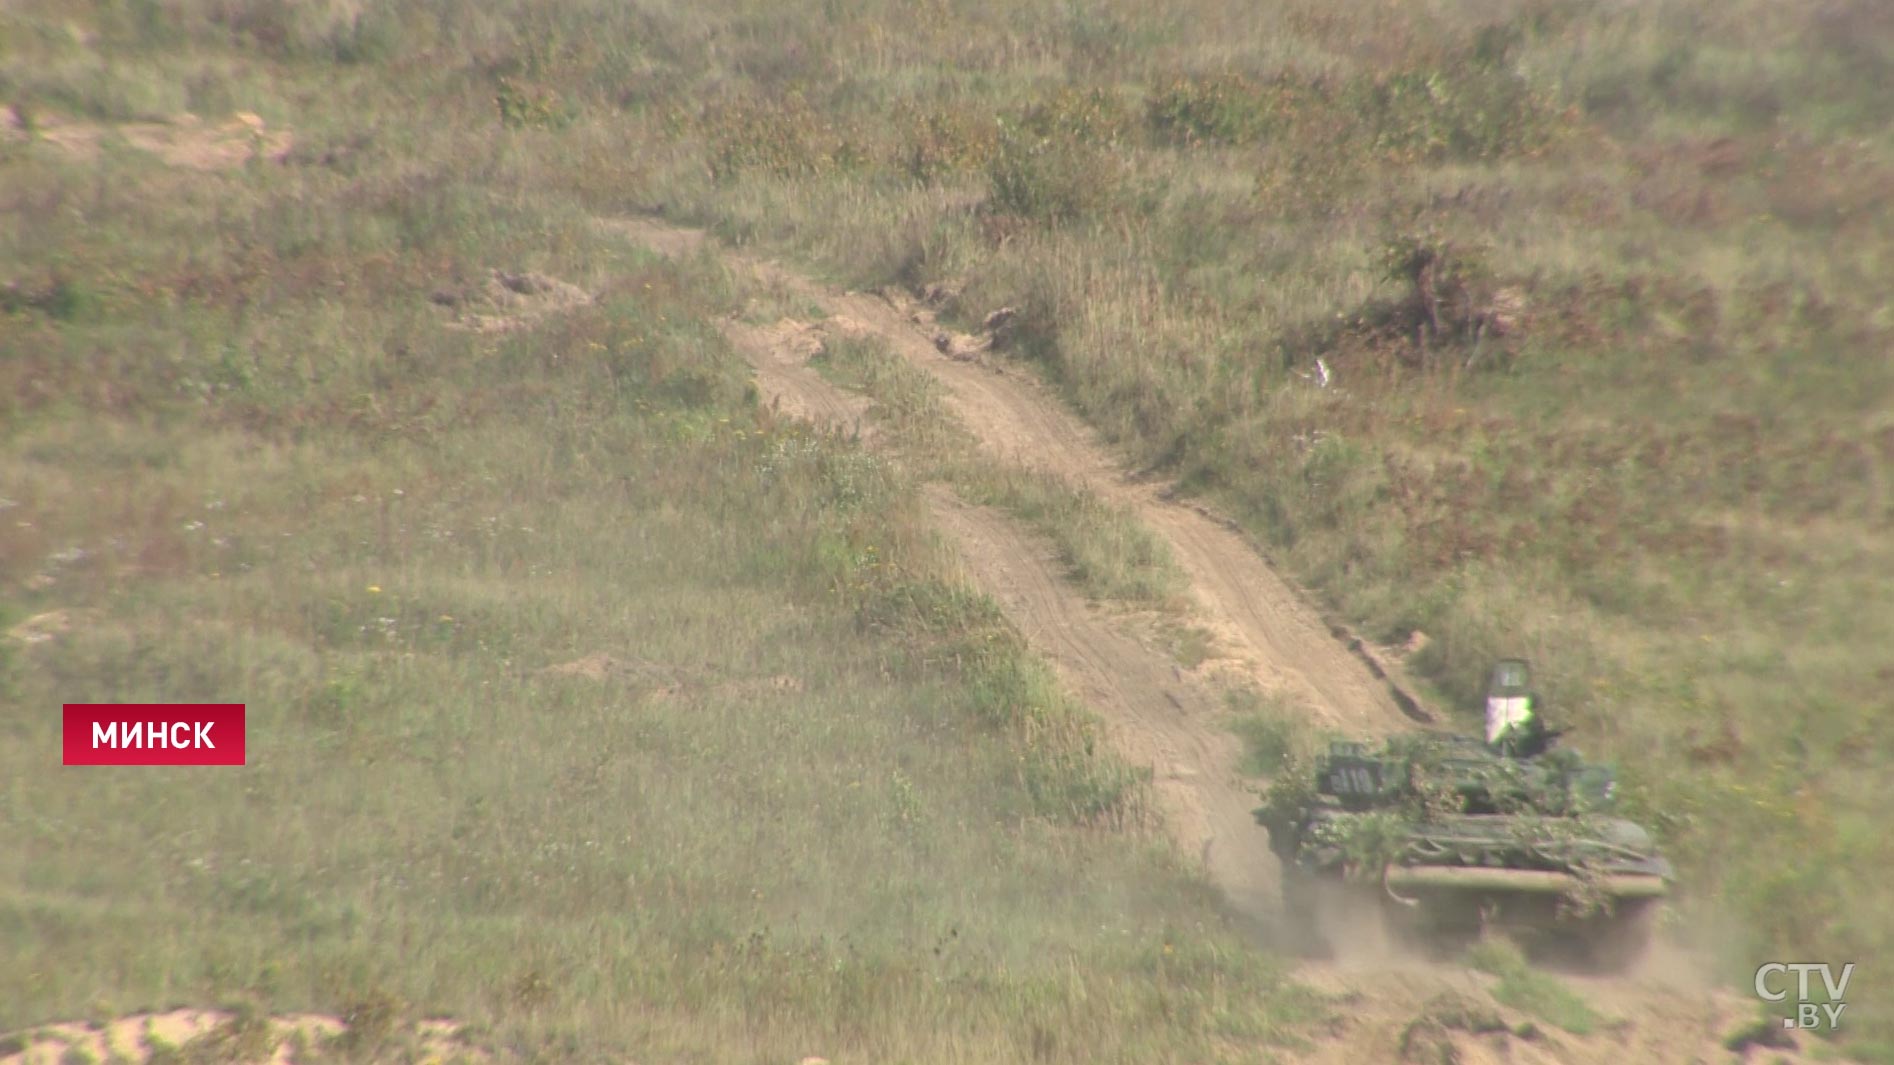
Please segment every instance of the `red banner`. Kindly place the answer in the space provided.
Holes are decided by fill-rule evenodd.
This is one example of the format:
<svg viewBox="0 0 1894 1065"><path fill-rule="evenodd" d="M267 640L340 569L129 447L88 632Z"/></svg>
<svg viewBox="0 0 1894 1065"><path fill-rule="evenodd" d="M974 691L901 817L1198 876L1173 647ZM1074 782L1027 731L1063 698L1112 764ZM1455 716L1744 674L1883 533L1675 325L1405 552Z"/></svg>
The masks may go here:
<svg viewBox="0 0 1894 1065"><path fill-rule="evenodd" d="M245 704L175 703L64 704L64 764L114 766L245 765Z"/></svg>

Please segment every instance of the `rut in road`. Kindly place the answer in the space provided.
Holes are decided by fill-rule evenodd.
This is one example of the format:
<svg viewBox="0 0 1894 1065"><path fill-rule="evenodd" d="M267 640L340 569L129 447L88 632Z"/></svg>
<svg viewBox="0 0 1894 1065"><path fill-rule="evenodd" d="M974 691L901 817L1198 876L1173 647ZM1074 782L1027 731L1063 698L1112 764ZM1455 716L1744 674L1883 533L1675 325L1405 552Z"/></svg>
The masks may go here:
<svg viewBox="0 0 1894 1065"><path fill-rule="evenodd" d="M1235 773L1239 746L1233 734L1217 721L1218 700L1161 653L1120 631L1062 578L1063 567L1053 547L990 508L969 506L942 487L931 485L924 495L934 524L953 543L973 585L991 594L1037 652L1052 661L1064 684L1105 722L1113 745L1130 763L1151 766L1153 792L1167 830L1185 853L1202 857L1207 872L1236 910L1263 924L1277 917L1275 862L1250 814L1255 798ZM867 399L830 383L806 364L818 347L809 331L790 325L760 327L725 320L723 333L756 369L763 398L785 412L842 430L861 426L869 406Z"/></svg>
<svg viewBox="0 0 1894 1065"><path fill-rule="evenodd" d="M892 352L941 381L949 409L995 458L1029 469L1051 472L1131 511L1165 541L1187 575L1198 623L1210 630L1260 688L1281 693L1320 715L1322 724L1356 734L1378 734L1410 726L1386 684L1350 653L1238 533L1190 505L1168 499L1163 486L1133 481L1084 427L1032 378L946 358L903 309L876 295L836 292L766 261L719 249L721 263L879 338ZM965 505L944 489L926 493L935 523L955 544L974 583L996 598L1009 617L1105 722L1115 745L1132 763L1152 766L1153 788L1168 830L1185 854L1202 859L1207 873L1239 911L1265 922L1276 916L1275 861L1251 815L1257 797L1236 771L1241 747L1222 720L1217 697L1158 651L1126 633L1070 587L1052 547L993 510ZM828 382L807 364L822 347L818 328L787 321L769 327L724 320L723 333L753 366L764 398L790 414L860 432L870 404L865 398ZM676 257L707 247L703 234L633 218L610 226L645 246Z"/></svg>
<svg viewBox="0 0 1894 1065"><path fill-rule="evenodd" d="M944 357L904 309L878 296L835 292L765 261L716 247L717 261L880 337L894 353L943 382L949 407L996 457L1054 472L1132 510L1165 541L1188 575L1199 622L1236 650L1259 686L1293 695L1332 728L1370 736L1412 727L1420 712L1373 658L1355 656L1237 532L1204 511L1169 497L1162 486L1137 482L1034 378ZM1105 724L1115 745L1130 762L1152 766L1152 786L1167 827L1185 854L1204 857L1207 873L1238 911L1281 933L1274 858L1249 813L1255 797L1236 771L1239 744L1221 720L1216 696L1071 588L1051 544L992 509L968 505L934 485L924 495L935 524L957 548L970 580L997 600L1009 618ZM1754 1013L1754 1002L1701 984L1693 966L1583 982L1585 995L1603 1011L1608 1023L1588 1036L1527 1024L1506 1035L1427 1029L1442 995L1481 998L1490 978L1463 968L1387 956L1362 967L1304 964L1299 973L1350 1005L1328 1035L1295 1058L1309 1064L1409 1059L1417 1023L1445 1059L1469 1065L1606 1065L1721 1060L1723 1035ZM820 347L820 331L796 322L760 327L732 320L721 323L726 336L752 365L765 398L788 413L873 438L867 398L830 383L807 364ZM605 226L670 257L711 249L703 234L647 219L613 219ZM1784 1063L1807 1060L1792 1050L1774 1049Z"/></svg>
<svg viewBox="0 0 1894 1065"><path fill-rule="evenodd" d="M1206 873L1238 911L1264 922L1276 915L1276 863L1251 815L1256 799L1235 773L1239 743L1218 718L1218 701L1157 651L1120 632L1060 577L1062 568L1052 547L989 508L968 506L945 490L931 489L927 496L934 521L956 544L973 583L995 598L1037 651L1053 661L1067 684L1107 723L1115 746L1131 761L1152 767L1152 784L1168 829L1188 854L1203 858Z"/></svg>
<svg viewBox="0 0 1894 1065"><path fill-rule="evenodd" d="M928 331L918 327L909 312L876 294L834 291L776 264L721 248L717 257L727 267L868 328L894 353L942 383L948 408L993 456L1030 469L1051 472L1129 510L1164 540L1188 577L1201 622L1241 661L1259 688L1286 695L1318 717L1318 724L1352 735L1379 735L1413 727L1415 717L1426 718L1411 698L1350 649L1240 533L1195 505L1172 498L1168 485L1137 480L1051 392L1030 375L943 357ZM610 228L665 255L682 255L707 246L704 234L648 219L612 219ZM766 390L781 386L782 355L759 369Z"/></svg>

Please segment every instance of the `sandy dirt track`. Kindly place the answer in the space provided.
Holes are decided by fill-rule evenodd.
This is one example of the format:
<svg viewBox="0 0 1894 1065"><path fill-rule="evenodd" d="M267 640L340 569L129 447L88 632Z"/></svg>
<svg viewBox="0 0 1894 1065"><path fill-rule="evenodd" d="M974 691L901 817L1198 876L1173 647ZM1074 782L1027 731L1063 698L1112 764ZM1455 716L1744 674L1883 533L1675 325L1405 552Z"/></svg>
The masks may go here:
<svg viewBox="0 0 1894 1065"><path fill-rule="evenodd" d="M1134 763L1151 766L1153 786L1169 829L1182 847L1205 862L1207 872L1240 911L1266 921L1276 910L1276 880L1266 838L1250 816L1256 801L1234 772L1239 752L1235 737L1218 719L1217 701L1161 654L1117 630L1059 576L1062 567L1052 549L988 508L966 506L946 490L929 491L930 508L938 525L958 547L973 583L993 595L1038 651L1052 659L1067 684L1107 723L1117 748Z"/></svg>
<svg viewBox="0 0 1894 1065"><path fill-rule="evenodd" d="M926 496L937 526L957 548L973 584L995 596L1008 616L1105 723L1116 748L1133 764L1151 767L1154 792L1167 828L1183 853L1200 860L1234 907L1261 923L1277 913L1276 862L1251 814L1257 796L1236 771L1241 745L1219 717L1218 699L1161 653L1128 634L1071 587L1051 546L988 508L966 506L947 490L934 488ZM1302 704L1324 708L1331 723L1357 731L1379 731L1408 725L1380 682L1336 641L1236 533L1190 507L1163 499L1157 487L1126 481L1076 421L1021 373L1002 374L945 358L894 305L876 296L833 293L770 264L731 254L725 261L819 306L835 320L875 333L903 358L943 379L950 408L987 446L1010 462L1058 473L1132 509L1168 542L1188 573L1200 623L1243 654L1242 665L1270 690L1289 686ZM820 327L787 320L766 327L726 319L722 332L754 368L766 404L843 430L862 427L869 405L864 398L829 382L807 364L821 347ZM640 221L621 223L627 235L668 254L686 253L703 246L700 237Z"/></svg>
<svg viewBox="0 0 1894 1065"><path fill-rule="evenodd" d="M1386 735L1429 719L1395 668L1323 619L1231 524L1129 473L1044 386L1025 372L944 354L932 322L904 298L832 290L775 264L713 243L702 233L645 218L603 220L603 225L633 242L671 257L711 253L728 269L821 309L833 321L879 336L892 352L941 381L948 409L999 459L1060 475L1131 511L1165 541L1189 579L1194 623L1210 630L1260 688L1287 696L1328 727L1353 735ZM1182 853L1198 859L1232 905L1274 940L1278 914L1275 860L1250 814L1257 798L1236 771L1240 745L1226 726L1215 693L1070 585L1051 545L994 510L967 504L934 485L925 495L936 526L958 550L969 580L993 596L1034 648L1054 664L1066 685L1103 719L1118 750L1132 763L1151 767L1156 801ZM1341 1013L1327 1036L1283 1059L1309 1063L1382 1062L1520 1063L1524 1065L1622 1065L1805 1060L1792 1048L1725 1050L1722 1037L1756 1015L1753 1001L1705 986L1687 960L1661 950L1659 963L1626 978L1570 980L1602 1017L1598 1030L1577 1036L1493 1003L1491 978L1461 967L1384 957L1348 964L1304 964L1302 979L1337 996ZM727 320L724 334L754 367L764 400L789 413L869 436L867 399L826 381L807 362L821 347L823 325L786 319L767 328ZM1444 1002L1472 1001L1506 1023L1497 1030L1467 1030L1437 1023ZM960 336L948 350L977 347Z"/></svg>
<svg viewBox="0 0 1894 1065"><path fill-rule="evenodd" d="M1402 695L1357 656L1236 530L1194 505L1171 498L1168 485L1136 479L1058 399L1027 373L943 356L913 311L876 294L834 291L768 261L723 249L718 256L728 268L798 297L879 337L894 353L942 382L948 409L997 457L1029 468L1053 472L1133 512L1164 540L1189 578L1200 622L1238 655L1260 688L1289 695L1329 726L1351 734L1372 735L1413 727ZM753 328L732 323L725 330L756 366L766 398L779 398L786 409L821 414L862 409L804 366L808 355L786 350ZM688 254L708 246L702 234L645 219L616 219L609 226L629 239L668 255Z"/></svg>

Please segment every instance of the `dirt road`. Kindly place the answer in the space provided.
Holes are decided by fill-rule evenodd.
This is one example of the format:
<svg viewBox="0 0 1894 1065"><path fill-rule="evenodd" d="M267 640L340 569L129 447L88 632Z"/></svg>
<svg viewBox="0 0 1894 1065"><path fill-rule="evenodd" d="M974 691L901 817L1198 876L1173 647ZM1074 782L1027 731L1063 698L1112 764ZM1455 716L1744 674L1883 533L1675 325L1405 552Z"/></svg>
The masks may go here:
<svg viewBox="0 0 1894 1065"><path fill-rule="evenodd" d="M990 509L966 506L945 490L932 490L928 499L937 524L957 545L973 583L995 596L1009 617L1022 627L1035 649L1055 662L1067 684L1107 722L1116 746L1130 761L1153 768L1153 786L1167 825L1187 855L1198 857L1235 907L1259 921L1268 921L1277 911L1275 863L1250 813L1256 801L1235 772L1240 750L1234 735L1218 719L1218 701L1162 654L1117 630L1060 577L1062 566L1051 548Z"/></svg>
<svg viewBox="0 0 1894 1065"><path fill-rule="evenodd" d="M647 219L612 219L603 224L634 242L670 256L713 254L726 267L877 336L898 356L941 381L948 408L992 454L1009 462L1058 474L1129 510L1165 541L1189 579L1194 622L1210 631L1257 686L1287 696L1329 727L1354 735L1391 734L1427 717L1387 666L1338 635L1238 532L1202 509L1170 497L1166 486L1138 480L1039 382L1022 372L943 355L932 322L912 306L876 295L834 291L770 262L710 244L702 234ZM1256 798L1237 772L1238 743L1222 721L1215 694L1071 587L1051 546L994 510L968 505L938 486L926 496L936 524L958 549L971 581L991 594L1033 645L1102 719L1127 760L1152 767L1154 791L1168 826L1184 854L1197 858L1234 907L1267 928L1277 923L1276 863L1250 814ZM1306 1062L1414 1061L1559 1063L1565 1065L1731 1061L1721 1036L1754 1015L1754 1002L1707 987L1673 954L1665 967L1622 979L1579 981L1580 992L1601 1013L1600 1029L1580 1036L1491 1007L1492 979L1462 968L1380 957L1371 966L1305 965L1301 976L1344 1004L1333 1031L1296 1059ZM728 320L724 334L755 368L766 402L815 421L866 432L867 399L831 384L807 364L823 342L820 324L790 321L762 327ZM1498 1029L1456 1027L1464 1000L1507 1022ZM1803 1060L1790 1049L1770 1049L1771 1061Z"/></svg>
<svg viewBox="0 0 1894 1065"><path fill-rule="evenodd" d="M1263 689L1288 693L1333 726L1354 733L1377 733L1410 726L1384 684L1344 647L1238 534L1190 506L1165 499L1163 486L1129 480L1091 434L1030 378L947 359L910 316L881 297L831 291L769 263L724 251L724 263L878 336L898 356L942 380L949 408L989 450L1010 463L1053 472L1131 510L1167 543L1189 578L1196 623L1209 630ZM1263 923L1277 913L1276 863L1251 815L1256 796L1237 771L1241 745L1219 717L1218 698L1161 652L1132 637L1092 607L1062 577L1063 568L1050 546L991 510L966 506L944 489L927 494L938 527L954 542L975 584L988 591L1105 723L1117 748L1135 764L1151 766L1156 799L1181 851L1198 859L1235 908ZM724 334L756 369L763 398L789 412L847 429L862 426L868 405L864 398L830 383L807 364L821 346L820 326L786 321L763 327L727 319ZM687 254L704 246L701 236L641 220L614 223L627 236L668 254Z"/></svg>
<svg viewBox="0 0 1894 1065"><path fill-rule="evenodd" d="M1011 463L1056 474L1130 510L1165 541L1188 576L1201 623L1238 656L1261 689L1290 696L1330 727L1355 735L1373 735L1413 727L1403 696L1335 636L1331 629L1237 531L1194 505L1170 498L1167 485L1132 478L1121 461L1047 389L1028 374L942 356L932 336L937 330L916 320L915 310L874 294L834 291L773 263L726 249L717 253L725 266L870 330L901 358L943 383L947 407L991 453ZM782 396L785 406L800 410L837 402L842 393L808 370L796 381L793 370L809 356L773 346L752 328L738 325L730 337L758 366L760 384L768 396ZM704 235L646 219L620 219L609 224L626 237L668 255L689 254L705 246Z"/></svg>

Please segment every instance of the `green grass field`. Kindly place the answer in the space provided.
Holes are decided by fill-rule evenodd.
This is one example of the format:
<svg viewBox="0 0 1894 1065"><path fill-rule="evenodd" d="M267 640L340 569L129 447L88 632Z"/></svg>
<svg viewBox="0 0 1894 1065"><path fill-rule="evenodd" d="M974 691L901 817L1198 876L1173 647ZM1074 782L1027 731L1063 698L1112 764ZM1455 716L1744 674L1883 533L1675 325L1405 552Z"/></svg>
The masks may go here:
<svg viewBox="0 0 1894 1065"><path fill-rule="evenodd" d="M623 37L580 33L609 10L544 28L545 53L516 52L525 76L585 116L610 117L635 179L617 187L582 135L569 134L566 177L592 204L648 206L805 259L849 284L946 284L963 325L1002 305L1021 312L1015 355L1033 361L1138 464L1157 463L1237 516L1304 582L1378 638L1429 637L1415 665L1447 698L1468 706L1495 654L1532 656L1557 714L1590 750L1622 761L1634 810L1660 827L1687 874L1686 934L1713 947L1739 982L1765 957L1886 957L1894 932L1879 795L1894 745L1885 712L1894 564L1888 465L1894 458L1894 315L1882 277L1893 244L1890 13L1868 0L1795 8L1766 4L1280 4L1261 10L1203 0L1153 13L1131 4L936 4L912 19L894 5L787 5L643 12Z"/></svg>
<svg viewBox="0 0 1894 1065"><path fill-rule="evenodd" d="M646 1053L714 1061L831 1052L910 1060L1197 1060L1280 1034L1308 1003L1233 940L1207 890L1140 841L1136 788L982 601L944 584L908 481L861 451L761 416L708 317L742 305L721 274L639 258L596 233L591 217L650 209L795 258L850 285L948 283L953 321L1018 308L1014 345L1140 466L1156 464L1237 517L1331 606L1379 638L1429 637L1413 668L1466 705L1496 653L1529 655L1582 747L1622 762L1633 807L1662 831L1686 876L1684 927L1740 982L1762 958L1862 962L1858 1042L1894 1040L1870 967L1894 955L1894 845L1883 830L1894 634L1894 312L1885 278L1894 248L1894 10L1877 0L1283 4L823 0L725 4L23 0L0 14L0 95L19 125L0 145L0 622L65 612L66 636L0 649L7 722L0 1027L225 995L333 1009L371 997L481 1020L503 1045L557 1058ZM245 774L45 772L58 702L132 697L247 699L257 740ZM124 143L137 123L247 111L295 138L284 160L197 171ZM472 332L489 269L544 272L598 297L513 332ZM1136 529L1095 513L1096 593L1154 603L1175 587ZM1026 515L1086 514L1086 499L999 479L995 499ZM605 653L596 678L544 669Z"/></svg>
<svg viewBox="0 0 1894 1065"><path fill-rule="evenodd" d="M0 621L55 636L0 642L6 718L0 809L0 1030L186 1003L459 1018L485 1046L535 1060L782 1061L812 1054L873 1061L1248 1060L1320 1014L1150 832L1138 775L1101 753L1094 728L982 597L950 583L911 482L869 452L759 411L741 365L708 321L742 302L721 272L657 261L594 231L582 200L547 181L582 128L516 130L502 122L479 46L442 41L432 62L403 25L339 38L177 8L98 5L70 26L51 4L4 15L4 93L40 131L136 121L180 109L253 111L298 139L287 161L196 171L103 136L90 160L46 140L0 144L6 313L0 320ZM244 771L51 769L62 701L240 699L250 705L250 765ZM456 327L535 309L482 293L490 268L562 279L592 295L507 332ZM502 26L471 8L441 13L455 32Z"/></svg>

